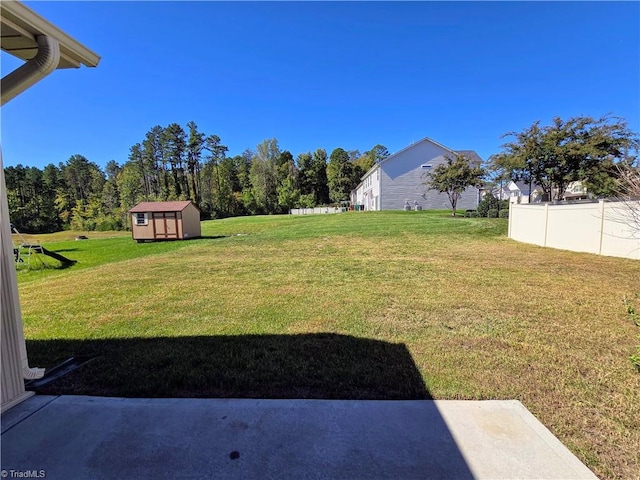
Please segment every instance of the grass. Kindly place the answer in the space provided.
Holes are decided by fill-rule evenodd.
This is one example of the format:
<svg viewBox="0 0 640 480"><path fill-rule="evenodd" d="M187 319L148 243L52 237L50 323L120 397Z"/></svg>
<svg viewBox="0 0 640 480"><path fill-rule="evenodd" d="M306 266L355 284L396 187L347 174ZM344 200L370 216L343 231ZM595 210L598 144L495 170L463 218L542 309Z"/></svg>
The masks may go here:
<svg viewBox="0 0 640 480"><path fill-rule="evenodd" d="M29 243L40 244L50 250L77 262L73 267L74 272L104 264L121 262L127 260L175 250L184 246L178 243L164 242L142 244L132 241L130 233L124 232L88 232L66 231L53 234L33 235L21 235ZM59 262L44 255L39 254L28 261L31 265L27 266L27 260L24 256L24 262L18 265L20 282L26 282L63 275L63 267ZM79 234L89 236L88 240L76 241L75 237ZM14 244L19 245L23 241L17 235L13 235Z"/></svg>
<svg viewBox="0 0 640 480"><path fill-rule="evenodd" d="M204 239L181 242L138 244L125 237L41 243L79 262L69 269L17 272L31 365L50 367L73 355L85 355L93 359L42 392L132 396L196 396L293 398L382 398L519 399L566 445L601 478L638 478L640 463L640 377L629 360L637 343L637 328L629 319L623 301L639 292L640 265L638 261L553 250L514 242L506 238L506 220L451 218L442 212L366 212L334 215L255 217L203 222Z"/></svg>

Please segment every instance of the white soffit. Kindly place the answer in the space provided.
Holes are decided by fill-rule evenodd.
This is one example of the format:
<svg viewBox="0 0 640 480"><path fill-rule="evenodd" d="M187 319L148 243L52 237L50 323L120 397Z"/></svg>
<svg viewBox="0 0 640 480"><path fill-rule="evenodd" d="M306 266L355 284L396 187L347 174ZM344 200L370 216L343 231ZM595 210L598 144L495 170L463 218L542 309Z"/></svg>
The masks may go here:
<svg viewBox="0 0 640 480"><path fill-rule="evenodd" d="M57 68L78 68L82 65L89 67L96 67L100 60L99 56L18 1L12 0L3 0L0 4L0 17L1 21L0 30L1 37L0 44L2 50L25 61L29 60L36 56L38 49L36 37L40 35L45 35L53 38L58 41L60 50L60 60Z"/></svg>

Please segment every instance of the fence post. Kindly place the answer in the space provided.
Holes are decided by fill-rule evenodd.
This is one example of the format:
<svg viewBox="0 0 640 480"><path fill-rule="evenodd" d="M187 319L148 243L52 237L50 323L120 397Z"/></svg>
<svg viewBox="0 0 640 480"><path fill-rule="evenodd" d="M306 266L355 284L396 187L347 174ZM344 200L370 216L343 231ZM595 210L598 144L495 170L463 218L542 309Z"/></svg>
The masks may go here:
<svg viewBox="0 0 640 480"><path fill-rule="evenodd" d="M600 225L600 233L599 242L598 255L601 255L602 249L603 240L604 222L605 203L603 199L601 199L600 201L599 199L600 209L601 220Z"/></svg>
<svg viewBox="0 0 640 480"><path fill-rule="evenodd" d="M549 209L549 203L545 203L545 214L544 235L544 239L543 246L547 247L547 235L548 229Z"/></svg>

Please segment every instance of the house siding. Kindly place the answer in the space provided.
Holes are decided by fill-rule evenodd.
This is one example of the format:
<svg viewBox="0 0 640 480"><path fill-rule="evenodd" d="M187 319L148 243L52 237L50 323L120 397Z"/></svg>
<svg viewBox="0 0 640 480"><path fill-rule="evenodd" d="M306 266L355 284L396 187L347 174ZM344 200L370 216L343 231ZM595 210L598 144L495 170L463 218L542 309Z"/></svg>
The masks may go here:
<svg viewBox="0 0 640 480"><path fill-rule="evenodd" d="M377 167L368 172L366 175L362 177L362 181L355 190L355 195L352 201L352 203L363 205L365 210L379 210L380 200L380 183L379 168Z"/></svg>
<svg viewBox="0 0 640 480"><path fill-rule="evenodd" d="M403 210L407 201L412 207L416 201L424 209L446 209L451 208L448 196L432 190L428 190L426 174L438 165L446 162L445 155L450 154L450 151L428 140L424 140L391 157L380 165L380 191L380 210ZM462 194L457 205L457 209L473 209L477 207L478 199L478 190L474 188L468 188ZM423 164L431 165L431 169L423 168Z"/></svg>
<svg viewBox="0 0 640 480"><path fill-rule="evenodd" d="M2 156L0 150L0 191L2 195L0 206L0 291L1 330L0 335L1 344L0 348L1 382L0 388L1 398L1 409L3 413L8 409L32 395L34 392L27 392L24 385L23 374L24 369L29 367L24 336L21 310L19 301L16 272L13 254L13 244L11 235L9 213L2 162Z"/></svg>

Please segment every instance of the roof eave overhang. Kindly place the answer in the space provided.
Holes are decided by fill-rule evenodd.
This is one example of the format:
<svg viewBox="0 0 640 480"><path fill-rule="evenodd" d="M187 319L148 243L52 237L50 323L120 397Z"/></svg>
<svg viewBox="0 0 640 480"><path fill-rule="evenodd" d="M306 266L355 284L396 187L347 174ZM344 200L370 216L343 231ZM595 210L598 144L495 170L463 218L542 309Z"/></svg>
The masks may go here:
<svg viewBox="0 0 640 480"><path fill-rule="evenodd" d="M150 213L173 212L181 212L191 205L195 207L200 213L200 209L191 201L184 201L184 205L180 208L170 208L172 207L161 208L157 207L149 208L149 204L165 204L168 202L164 202L144 201L146 202L141 202L136 205L129 210L128 209L128 213Z"/></svg>
<svg viewBox="0 0 640 480"><path fill-rule="evenodd" d="M78 68L82 65L89 67L96 67L101 59L98 55L18 1L1 1L0 6L2 45L2 50L27 62L37 54L38 48L36 38L42 34L55 39L60 44L60 60L57 68Z"/></svg>

